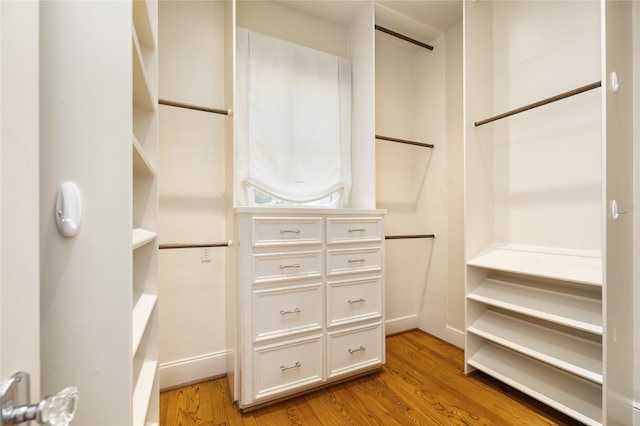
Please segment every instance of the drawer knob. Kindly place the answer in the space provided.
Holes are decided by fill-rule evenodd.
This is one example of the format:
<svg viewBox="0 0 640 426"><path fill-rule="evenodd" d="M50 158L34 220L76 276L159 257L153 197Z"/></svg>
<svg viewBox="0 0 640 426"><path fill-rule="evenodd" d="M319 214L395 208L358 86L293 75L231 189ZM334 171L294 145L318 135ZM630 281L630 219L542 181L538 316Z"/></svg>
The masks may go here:
<svg viewBox="0 0 640 426"><path fill-rule="evenodd" d="M292 264L288 265L280 265L280 268L281 270L293 268L298 268L301 266L298 264Z"/></svg>
<svg viewBox="0 0 640 426"><path fill-rule="evenodd" d="M358 259L348 259L348 263L350 264L352 263L356 263L365 262L365 260L364 258L360 258Z"/></svg>
<svg viewBox="0 0 640 426"><path fill-rule="evenodd" d="M350 304L358 303L363 302L365 302L365 300L364 298L360 298L358 299L349 299L348 302Z"/></svg>
<svg viewBox="0 0 640 426"><path fill-rule="evenodd" d="M364 228L349 228L348 231L349 233L356 232L364 232L367 230Z"/></svg>
<svg viewBox="0 0 640 426"><path fill-rule="evenodd" d="M301 231L298 229L280 229L280 233L283 234L288 233L292 233L299 234Z"/></svg>
<svg viewBox="0 0 640 426"><path fill-rule="evenodd" d="M356 349L353 349L349 348L348 351L349 353L353 353L366 350L366 348L362 345L360 345L360 347Z"/></svg>
<svg viewBox="0 0 640 426"><path fill-rule="evenodd" d="M280 367L282 371L284 371L295 368L299 368L302 366L300 362L298 361L297 360L293 366L285 366L283 363Z"/></svg>
<svg viewBox="0 0 640 426"><path fill-rule="evenodd" d="M284 311L286 310L280 310L280 314L283 315L296 313L300 313L302 311L298 308L295 308L295 309Z"/></svg>

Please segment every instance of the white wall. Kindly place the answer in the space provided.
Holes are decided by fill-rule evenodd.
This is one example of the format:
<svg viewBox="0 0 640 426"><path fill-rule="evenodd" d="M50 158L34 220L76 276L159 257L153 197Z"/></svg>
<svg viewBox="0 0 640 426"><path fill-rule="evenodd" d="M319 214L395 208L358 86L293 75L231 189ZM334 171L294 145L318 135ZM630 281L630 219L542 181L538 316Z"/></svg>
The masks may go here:
<svg viewBox="0 0 640 426"><path fill-rule="evenodd" d="M636 213L635 220L635 263L634 314L634 324L640 324L640 209L638 209L640 200L640 119L637 118L640 110L640 4L634 1L633 8L634 15L633 28L633 50L634 54L633 61L635 86L634 101L634 107L636 119L634 122L634 136L635 162L634 166L635 180L634 195L635 193L634 205ZM640 356L635 356L634 374L635 380L634 391L636 423L640 423ZM635 326L635 331L634 354L640 353L640 326Z"/></svg>
<svg viewBox="0 0 640 426"><path fill-rule="evenodd" d="M160 106L159 225L159 243L225 242L225 158L224 131L226 116L165 106ZM202 249L184 249L161 250L159 260L160 290L159 324L160 330L160 387L165 388L224 373L226 369L225 260L228 248L209 248L210 261L201 261ZM159 7L159 98L217 108L224 108L224 2L176 1L161 1Z"/></svg>
<svg viewBox="0 0 640 426"><path fill-rule="evenodd" d="M461 23L431 43L435 47L432 52L378 33L376 37L376 134L434 144L436 149L424 148L378 140L376 147L377 187L377 207L387 209L385 234L392 235L436 233L436 239L403 239L386 241L386 301L387 333L393 333L417 327L458 346L463 346L464 312L463 242L462 119L462 27Z"/></svg>
<svg viewBox="0 0 640 426"><path fill-rule="evenodd" d="M448 245L447 308L446 328L449 341L459 346L463 346L463 334L465 326L464 302L465 298L464 273L465 262L464 257L464 189L463 90L463 26L461 22L445 33L445 43L446 115L447 163L448 219Z"/></svg>
<svg viewBox="0 0 640 426"><path fill-rule="evenodd" d="M392 38L376 46L376 133L436 144L436 150L380 141L376 142L377 207L390 209L386 219L386 234L437 233L436 240L387 240L386 245L387 290L386 298L387 332L394 332L418 327L460 346L462 339L459 332L464 322L461 258L462 236L461 216L449 223L449 208L461 208L461 203L449 207L448 185L456 187L458 197L451 202L462 203L461 175L457 180L447 173L449 167L462 168L461 130L456 128L461 120L461 25L450 33L437 39L433 53ZM223 241L225 237L224 176L225 140L225 117L160 106L160 243L211 241ZM230 249L212 249L212 263L201 263L199 249L160 250L160 333L161 387L164 388L226 372L224 363L226 327L224 297L225 257ZM224 43L224 2L161 1L160 6L160 98L224 108ZM238 25L344 56L349 56L350 35L343 27L305 16L269 2L238 2ZM302 33L293 27L278 24L284 15L313 29ZM447 146L457 139L459 145L450 153ZM459 278L449 287L449 275ZM328 38L317 34L332 34Z"/></svg>
<svg viewBox="0 0 640 426"><path fill-rule="evenodd" d="M131 202L132 163L131 6L128 2L63 2L40 3L40 217L41 343L42 395L54 394L68 385L78 385L81 400L74 424L123 425L131 422L132 365L131 350ZM76 182L81 195L83 216L78 234L72 238L64 238L58 233L53 212L58 186L65 181Z"/></svg>
<svg viewBox="0 0 640 426"><path fill-rule="evenodd" d="M601 99L598 89L490 124L494 132L494 147L495 241L544 246L598 250L602 248L601 223L602 176ZM493 65L494 114L500 113L600 80L600 5L596 2L494 2Z"/></svg>

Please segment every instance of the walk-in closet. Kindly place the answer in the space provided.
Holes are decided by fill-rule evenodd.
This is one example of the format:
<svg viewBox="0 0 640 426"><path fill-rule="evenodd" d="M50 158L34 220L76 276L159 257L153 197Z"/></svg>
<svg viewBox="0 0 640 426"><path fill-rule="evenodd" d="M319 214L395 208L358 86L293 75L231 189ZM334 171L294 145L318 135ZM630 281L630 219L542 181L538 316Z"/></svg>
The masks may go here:
<svg viewBox="0 0 640 426"><path fill-rule="evenodd" d="M466 175L465 206L466 306L465 371L481 370L587 424L631 424L633 329L633 218L630 214L634 198L632 190L633 122L627 111L632 111L633 79L631 64L632 4L628 2L465 2L465 153Z"/></svg>
<svg viewBox="0 0 640 426"><path fill-rule="evenodd" d="M160 216L168 231L159 235L166 248L161 257L161 282L183 306L170 314L186 309L193 295L172 284L193 273L187 265L226 271L216 276L215 290L201 281L202 290L219 296L217 303L227 309L226 330L217 325L212 351L196 361L204 368L223 365L222 355L237 341L256 319L243 313L279 296L285 289L275 286L243 294L239 282L259 280L273 284L276 275L246 276L252 258L269 260L271 255L288 255L273 236L259 237L260 228L276 230L288 216L258 205L264 187L255 179L249 192L238 174L238 142L245 136L259 95L246 94L240 85L246 68L242 52L246 31L255 32L255 47L264 36L349 59L352 67L351 196L342 209L378 209L384 219L383 233L373 232L369 240L383 243L384 309L380 309L387 335L417 327L467 350L466 371L482 370L584 422L602 423L606 405L607 359L617 359L616 351L605 357L613 331L630 345L634 338L629 326L607 324L607 300L631 300L631 289L608 289L606 282L613 269L606 248L614 239L610 224L612 203L607 191L613 154L609 152L612 110L602 103L613 96L610 81L611 51L628 48L611 41L614 33L608 17L619 11L604 2L465 2L444 28L423 17L437 12L434 2L266 2L237 1L202 5L168 2L160 12L160 38L168 41L159 63L172 78L161 82L162 113L169 117L161 134L166 174L160 185ZM289 230L297 235L282 246L290 250L293 240L310 260L295 275L301 291L328 303L326 290L315 286L313 275L331 281L321 265L332 256L322 213L298 211L293 215L304 220ZM330 308L295 328L296 332L260 330L238 348L277 343L276 336L312 336L311 330L331 334L323 325ZM203 212L194 201L176 195L203 178L218 188L207 195L209 212L189 220L175 220L188 210ZM184 102L221 110L223 114L182 109L174 103ZM168 386L179 383L181 364L170 361L164 375L175 378ZM550 393L529 383L527 377L549 376ZM185 139L200 139L204 151L185 150ZM178 125L179 115L202 121L204 127ZM631 207L618 195L618 224ZM201 22L211 16L204 38L190 22ZM168 324L167 345L182 332ZM239 370L228 364L248 361L231 357L225 366L230 375ZM565 393L585 402L566 401L557 392L565 385ZM243 234L253 238L252 251L245 252ZM220 310L207 310L206 315L220 324ZM196 80L205 80L217 89L202 91ZM632 35L630 28L620 26L621 40ZM236 304L239 299L257 297L250 305ZM176 321L161 312L164 324ZM216 216L215 227L203 223ZM276 100L260 109L276 108ZM182 364L192 364L185 352ZM634 314L628 304L623 315ZM317 371L313 380L325 381ZM628 265L624 275L631 284Z"/></svg>
<svg viewBox="0 0 640 426"><path fill-rule="evenodd" d="M40 388L45 395L74 384L81 390L76 424L158 424L161 392L224 377L234 411L253 412L281 400L384 371L395 357L389 336L414 330L457 351L460 381L479 377L510 396L513 388L540 402L543 409L588 425L640 424L640 267L640 215L637 210L640 181L640 1L200 0L136 0L129 2L0 2L3 118L7 108L8 47L17 41L4 33L28 7L40 30L30 33L40 88L32 119L39 123L39 187L24 187L39 196L39 292L31 296L40 303ZM62 182L76 183L82 202L82 223L76 236L60 234L55 224L69 219L53 204ZM3 127L3 168L13 151L7 151ZM4 369L10 345L2 341ZM3 290L1 307L13 302ZM14 248L1 239L3 254ZM4 196L2 226L7 227Z"/></svg>
<svg viewBox="0 0 640 426"><path fill-rule="evenodd" d="M610 113L602 101L611 96L608 70L612 26L605 24L608 2L464 2L446 19L437 2L345 2L241 1L233 2L160 2L161 177L160 201L160 285L170 301L161 313L161 380L166 388L210 375L228 374L245 408L330 381L339 370L332 366L331 337L384 321L384 335L419 328L467 350L465 371L481 370L584 422L597 424L613 418L606 394L607 359L617 359L617 351L605 357L612 329L630 345L634 338L628 325L607 326L607 300L631 298L630 289L610 290L604 282L611 270L605 244L613 239L608 223L611 205L603 186L608 181ZM275 97L262 103L269 92L253 92L260 78L249 61L260 60L259 47L273 42L274 56L294 45L351 61L350 193L330 215L308 206L301 210L276 199L280 187L268 186L243 163L253 148L239 149L242 141L272 130L250 130L270 109L289 108ZM366 288L370 281L385 294L349 298L350 302L372 298L374 304L350 319L332 319L331 289ZM281 346L286 351L307 345L315 355L313 372L300 360L273 361ZM337 254L352 252L368 254L339 261L362 263L353 275L333 275ZM282 375L300 376L282 383L274 376L260 376L265 362L278 364ZM289 304L272 319L264 311L273 303ZM630 207L618 196L620 219ZM548 383L540 389L527 378L541 378ZM366 344L349 347L349 353L364 352ZM195 329L188 324L205 320L206 327ZM305 305L318 299L320 311ZM361 237L350 244L349 238L366 229ZM428 20L440 10L444 19ZM630 34L629 28L621 27L622 39ZM286 317L290 327L276 325ZM265 201L286 206L264 207ZM633 315L629 304L623 315Z"/></svg>

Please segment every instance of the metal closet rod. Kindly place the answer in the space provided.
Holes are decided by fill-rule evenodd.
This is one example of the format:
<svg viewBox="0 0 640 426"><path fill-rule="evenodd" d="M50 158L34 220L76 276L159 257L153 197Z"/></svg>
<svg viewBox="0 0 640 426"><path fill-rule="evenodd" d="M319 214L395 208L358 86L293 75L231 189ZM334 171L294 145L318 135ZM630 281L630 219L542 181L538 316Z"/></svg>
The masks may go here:
<svg viewBox="0 0 640 426"><path fill-rule="evenodd" d="M206 248L223 247L227 247L230 245L228 241L226 242L221 242L199 243L187 243L189 244L181 243L175 243L159 244L159 249L174 249L197 248Z"/></svg>
<svg viewBox="0 0 640 426"><path fill-rule="evenodd" d="M414 39L386 28L375 24L374 27L377 30L398 38L417 45L421 47L425 48L429 50L433 50L435 48L432 46Z"/></svg>
<svg viewBox="0 0 640 426"><path fill-rule="evenodd" d="M377 139L395 142L412 145L430 148L434 148L434 144L429 144L418 142L407 140L389 137L379 135L375 135L376 140Z"/></svg>
<svg viewBox="0 0 640 426"><path fill-rule="evenodd" d="M230 116L232 114L232 110L228 109L223 109L204 107L192 104L185 103L163 99L158 99L158 103L161 105L171 106L181 108L194 110L212 113Z"/></svg>
<svg viewBox="0 0 640 426"><path fill-rule="evenodd" d="M571 90L549 98L512 110L474 123L476 127L526 111L563 99L588 91L597 88L601 87L601 80L593 83Z"/></svg>
<svg viewBox="0 0 640 426"><path fill-rule="evenodd" d="M414 235L393 235L385 236L385 239L389 240L396 239L417 239L430 238L434 238L437 236L434 234L416 234Z"/></svg>

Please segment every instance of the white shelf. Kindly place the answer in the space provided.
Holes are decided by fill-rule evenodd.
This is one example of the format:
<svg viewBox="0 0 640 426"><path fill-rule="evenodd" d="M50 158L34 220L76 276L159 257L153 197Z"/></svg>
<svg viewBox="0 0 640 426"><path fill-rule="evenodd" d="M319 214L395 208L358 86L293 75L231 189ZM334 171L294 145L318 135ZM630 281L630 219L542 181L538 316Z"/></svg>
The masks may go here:
<svg viewBox="0 0 640 426"><path fill-rule="evenodd" d="M486 343L469 359L468 364L539 400L556 409L588 425L600 425L602 412L602 390L600 386L555 369L516 353L499 347L490 343Z"/></svg>
<svg viewBox="0 0 640 426"><path fill-rule="evenodd" d="M156 173L155 169L146 155L142 147L135 136L135 135L132 136L133 150L133 168L134 172L153 177Z"/></svg>
<svg viewBox="0 0 640 426"><path fill-rule="evenodd" d="M155 97L152 91L148 80L146 74L144 63L140 46L135 29L132 25L132 46L133 78L133 103L138 105L147 110L153 112L156 110L156 104Z"/></svg>
<svg viewBox="0 0 640 426"><path fill-rule="evenodd" d="M133 229L132 236L132 249L134 250L142 246L151 242L156 238L157 234L153 232L141 228Z"/></svg>
<svg viewBox="0 0 640 426"><path fill-rule="evenodd" d="M553 291L546 287L537 288L532 285L523 285L526 281L519 282L513 279L503 277L488 278L468 294L468 299L538 318L548 321L600 335L603 333L601 300L557 291Z"/></svg>
<svg viewBox="0 0 640 426"><path fill-rule="evenodd" d="M146 423L146 418L150 400L152 395L158 363L157 361L145 360L138 376L133 393L133 426L144 426Z"/></svg>
<svg viewBox="0 0 640 426"><path fill-rule="evenodd" d="M133 17L133 22L141 44L152 50L155 49L155 35L150 18L148 0L133 0L133 5L132 9Z"/></svg>
<svg viewBox="0 0 640 426"><path fill-rule="evenodd" d="M573 282L597 286L602 286L602 264L601 253L596 251L576 250L509 244L494 243L468 261L467 265L486 268L498 271L503 271Z"/></svg>
<svg viewBox="0 0 640 426"><path fill-rule="evenodd" d="M468 328L469 332L554 366L585 378L599 384L603 383L602 366L602 345L597 343L538 325L532 324L509 316L487 310Z"/></svg>
<svg viewBox="0 0 640 426"><path fill-rule="evenodd" d="M157 300L157 295L147 294L134 294L134 299L135 303L132 316L132 341L133 347L132 355L135 355L143 335L147 327Z"/></svg>

